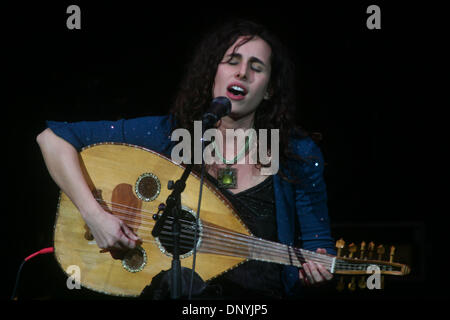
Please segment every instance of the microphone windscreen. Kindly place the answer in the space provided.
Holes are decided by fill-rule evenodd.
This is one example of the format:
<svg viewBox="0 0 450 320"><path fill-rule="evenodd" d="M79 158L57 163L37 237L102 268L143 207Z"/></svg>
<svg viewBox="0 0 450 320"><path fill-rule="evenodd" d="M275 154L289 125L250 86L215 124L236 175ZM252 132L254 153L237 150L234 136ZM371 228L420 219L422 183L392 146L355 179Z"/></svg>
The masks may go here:
<svg viewBox="0 0 450 320"><path fill-rule="evenodd" d="M213 99L208 113L211 113L217 116L218 120L219 119L227 115L231 112L231 101L226 97L220 96Z"/></svg>

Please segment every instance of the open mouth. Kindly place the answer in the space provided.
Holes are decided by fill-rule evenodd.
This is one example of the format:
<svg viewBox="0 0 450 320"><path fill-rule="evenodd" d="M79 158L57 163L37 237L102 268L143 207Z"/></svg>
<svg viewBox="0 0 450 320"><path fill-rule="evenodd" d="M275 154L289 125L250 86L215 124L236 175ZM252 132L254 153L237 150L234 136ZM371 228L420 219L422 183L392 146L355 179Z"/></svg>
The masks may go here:
<svg viewBox="0 0 450 320"><path fill-rule="evenodd" d="M244 87L238 84L232 84L227 87L227 89L228 95L232 98L236 99L237 100L243 99L245 97L247 93L247 89Z"/></svg>

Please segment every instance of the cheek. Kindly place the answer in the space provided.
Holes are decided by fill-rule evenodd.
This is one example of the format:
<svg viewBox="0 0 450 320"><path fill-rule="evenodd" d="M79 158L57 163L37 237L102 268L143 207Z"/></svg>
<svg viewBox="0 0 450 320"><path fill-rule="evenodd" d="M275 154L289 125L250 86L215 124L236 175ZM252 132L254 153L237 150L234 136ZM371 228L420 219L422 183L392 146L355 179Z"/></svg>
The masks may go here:
<svg viewBox="0 0 450 320"><path fill-rule="evenodd" d="M256 92L258 96L263 96L268 88L269 83L269 79L266 77L259 79Z"/></svg>
<svg viewBox="0 0 450 320"><path fill-rule="evenodd" d="M220 94L220 91L223 86L224 81L225 77L225 71L223 67L224 66L219 65L217 69L214 81L213 88L213 92L214 96L216 96Z"/></svg>

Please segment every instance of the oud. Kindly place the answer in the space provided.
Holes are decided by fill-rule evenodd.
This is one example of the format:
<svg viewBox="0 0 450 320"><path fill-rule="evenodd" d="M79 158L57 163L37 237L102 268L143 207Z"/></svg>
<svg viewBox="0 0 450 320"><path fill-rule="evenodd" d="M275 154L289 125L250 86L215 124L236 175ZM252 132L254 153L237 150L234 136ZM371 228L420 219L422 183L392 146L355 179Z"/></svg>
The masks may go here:
<svg viewBox="0 0 450 320"><path fill-rule="evenodd" d="M157 274L164 270L170 269L172 258L172 248L171 221L169 217L159 236L155 238L150 234L155 223L154 216L158 211L158 206L167 199L171 191L166 188L168 182L177 180L183 173L184 167L157 153L141 147L115 143L104 143L87 147L79 153L81 167L85 178L97 200L107 212L120 218L143 240L142 244L127 252L122 259L113 259L109 253L102 253L76 207L64 192L60 192L54 235L55 256L63 271L74 264L80 268L80 280L83 287L106 294L122 296L138 296ZM214 278L248 260L257 260L299 267L306 261L314 261L320 263L334 274L366 275L367 268L372 265L377 266L382 275L404 275L409 273L409 269L406 265L389 261L357 259L322 254L254 237L240 219L230 202L212 185L205 181L203 191L200 223L196 229L196 212L200 180L198 176L192 173L186 181L186 187L181 197L182 207L180 245L180 255L181 265L188 268L192 266L194 245L196 249L196 272L206 281Z"/></svg>

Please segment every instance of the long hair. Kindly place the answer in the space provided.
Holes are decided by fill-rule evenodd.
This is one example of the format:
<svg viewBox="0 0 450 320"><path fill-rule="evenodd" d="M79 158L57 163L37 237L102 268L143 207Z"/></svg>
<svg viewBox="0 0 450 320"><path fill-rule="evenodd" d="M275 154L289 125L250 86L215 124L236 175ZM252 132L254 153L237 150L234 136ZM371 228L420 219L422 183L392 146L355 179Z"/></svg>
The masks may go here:
<svg viewBox="0 0 450 320"><path fill-rule="evenodd" d="M198 46L182 80L171 111L175 118L174 127L188 129L192 134L194 121L199 120L211 103L215 76L219 63L221 63L225 53L236 41L239 37L244 36L245 40L238 45L242 45L255 37L259 37L268 43L271 48L271 75L269 85L270 99L262 101L255 113L254 127L258 133L258 129L279 129L280 145L280 163L292 155L289 151L289 139L292 134L303 136L308 134L294 124L295 106L296 108L295 68L289 53L276 36L261 25L251 21L243 20L233 20L210 32ZM270 140L268 147L270 151Z"/></svg>

